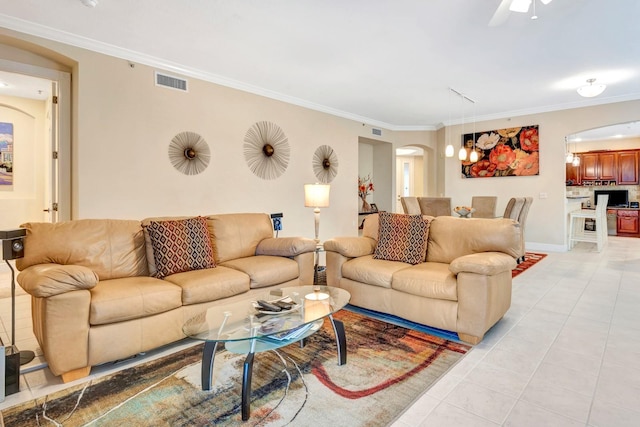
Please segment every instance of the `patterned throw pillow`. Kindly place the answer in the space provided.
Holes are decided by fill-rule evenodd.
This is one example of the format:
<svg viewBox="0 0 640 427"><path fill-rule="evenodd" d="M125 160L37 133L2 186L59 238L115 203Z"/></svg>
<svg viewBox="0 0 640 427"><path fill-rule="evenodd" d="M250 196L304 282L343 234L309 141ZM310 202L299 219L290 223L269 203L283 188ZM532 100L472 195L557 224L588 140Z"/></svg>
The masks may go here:
<svg viewBox="0 0 640 427"><path fill-rule="evenodd" d="M196 217L182 220L152 221L147 227L153 250L154 258L157 270L156 277L163 278L169 275L181 272L216 267L210 237L205 217Z"/></svg>
<svg viewBox="0 0 640 427"><path fill-rule="evenodd" d="M382 211L379 215L379 232L378 239L373 258L378 259L405 262L414 265L425 261L427 244L429 225L429 220L420 215L415 215L395 214Z"/></svg>

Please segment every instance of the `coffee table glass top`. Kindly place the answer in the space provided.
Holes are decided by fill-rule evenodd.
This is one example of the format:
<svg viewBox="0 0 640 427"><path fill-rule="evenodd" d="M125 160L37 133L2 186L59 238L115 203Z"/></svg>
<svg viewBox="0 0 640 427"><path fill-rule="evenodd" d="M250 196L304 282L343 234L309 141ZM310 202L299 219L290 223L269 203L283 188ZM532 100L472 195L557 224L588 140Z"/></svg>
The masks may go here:
<svg viewBox="0 0 640 427"><path fill-rule="evenodd" d="M317 321L338 311L348 304L351 295L341 288L321 286L302 286L266 290L261 293L255 293L246 299L210 308L188 320L183 327L183 332L190 338L206 341L227 342L264 338L275 340L290 341L309 332ZM276 301L281 299L290 299L295 305L292 309L272 314L264 314L262 309L254 303L258 300Z"/></svg>

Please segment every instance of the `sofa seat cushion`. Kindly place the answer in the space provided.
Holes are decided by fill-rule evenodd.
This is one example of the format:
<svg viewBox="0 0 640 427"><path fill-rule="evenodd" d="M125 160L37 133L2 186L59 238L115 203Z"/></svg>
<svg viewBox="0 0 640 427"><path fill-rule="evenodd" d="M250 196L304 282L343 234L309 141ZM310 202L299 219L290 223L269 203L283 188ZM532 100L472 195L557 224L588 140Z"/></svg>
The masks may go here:
<svg viewBox="0 0 640 427"><path fill-rule="evenodd" d="M298 278L300 273L297 262L289 258L274 256L259 255L231 260L220 265L241 271L250 276L250 288L252 289L265 287L280 284Z"/></svg>
<svg viewBox="0 0 640 427"><path fill-rule="evenodd" d="M400 271L408 268L412 265L401 262L374 259L372 255L364 256L352 259L343 264L342 269L342 275L343 277L354 281L387 288L391 288L393 275Z"/></svg>
<svg viewBox="0 0 640 427"><path fill-rule="evenodd" d="M198 270L174 274L166 277L165 280L179 286L182 290L182 304L187 305L213 301L250 291L250 279L248 275L235 269L219 266L215 268Z"/></svg>
<svg viewBox="0 0 640 427"><path fill-rule="evenodd" d="M182 293L181 288L173 284L159 279L144 276L134 277L101 281L91 290L90 317L89 321L91 325L98 325L118 322L145 317L174 309L182 305Z"/></svg>
<svg viewBox="0 0 640 427"><path fill-rule="evenodd" d="M422 297L446 300L457 301L457 278L449 269L449 265L444 263L426 262L396 272L393 276L392 285L392 289L402 292Z"/></svg>

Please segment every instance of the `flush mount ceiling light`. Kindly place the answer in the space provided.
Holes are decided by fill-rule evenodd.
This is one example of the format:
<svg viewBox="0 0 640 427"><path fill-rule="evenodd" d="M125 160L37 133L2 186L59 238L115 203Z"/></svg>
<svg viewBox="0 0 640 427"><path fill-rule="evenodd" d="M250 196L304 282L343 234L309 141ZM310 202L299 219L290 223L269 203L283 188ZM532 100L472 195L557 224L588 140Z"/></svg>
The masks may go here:
<svg viewBox="0 0 640 427"><path fill-rule="evenodd" d="M512 0L509 6L509 10L514 11L512 12L527 13L532 2L532 0ZM539 0L545 5L551 2L553 0Z"/></svg>
<svg viewBox="0 0 640 427"><path fill-rule="evenodd" d="M537 19L535 8L535 0L502 0L489 23L490 28L491 27L499 26L505 23L509 16L510 12L527 13L532 3L534 7L533 14L530 19ZM549 4L553 0L539 0L545 5Z"/></svg>
<svg viewBox="0 0 640 427"><path fill-rule="evenodd" d="M577 89L578 94L584 97L594 97L599 95L606 89L606 85L600 84L595 85L593 84L596 80L595 78L591 78L586 80L588 84Z"/></svg>
<svg viewBox="0 0 640 427"><path fill-rule="evenodd" d="M98 2L98 0L80 0L85 6L90 7L92 8L97 6Z"/></svg>

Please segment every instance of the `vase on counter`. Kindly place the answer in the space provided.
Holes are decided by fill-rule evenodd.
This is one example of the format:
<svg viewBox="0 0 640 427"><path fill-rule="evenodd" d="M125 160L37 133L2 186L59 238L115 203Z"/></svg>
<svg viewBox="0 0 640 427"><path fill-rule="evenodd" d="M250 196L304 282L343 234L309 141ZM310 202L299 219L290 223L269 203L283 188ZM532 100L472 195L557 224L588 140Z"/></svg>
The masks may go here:
<svg viewBox="0 0 640 427"><path fill-rule="evenodd" d="M366 198L361 198L362 202L361 212L370 212L371 210L371 206L366 200Z"/></svg>

